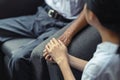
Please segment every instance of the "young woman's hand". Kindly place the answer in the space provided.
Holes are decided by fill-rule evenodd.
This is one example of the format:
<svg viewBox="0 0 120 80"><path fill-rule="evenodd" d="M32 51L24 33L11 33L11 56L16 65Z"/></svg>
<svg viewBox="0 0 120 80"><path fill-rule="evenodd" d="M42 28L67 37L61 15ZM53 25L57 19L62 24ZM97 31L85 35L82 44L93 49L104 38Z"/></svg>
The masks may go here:
<svg viewBox="0 0 120 80"><path fill-rule="evenodd" d="M43 57L46 58L44 59L52 63L56 63L55 62L53 59L46 50L47 49L44 49L43 53Z"/></svg>
<svg viewBox="0 0 120 80"><path fill-rule="evenodd" d="M66 46L59 40L57 40L54 38L51 40L50 41L46 46L45 48L46 50L44 54L47 60L52 61L54 61L58 64L63 61L63 60L68 61L67 56L68 51L67 50ZM50 59L49 60L49 58L50 58Z"/></svg>

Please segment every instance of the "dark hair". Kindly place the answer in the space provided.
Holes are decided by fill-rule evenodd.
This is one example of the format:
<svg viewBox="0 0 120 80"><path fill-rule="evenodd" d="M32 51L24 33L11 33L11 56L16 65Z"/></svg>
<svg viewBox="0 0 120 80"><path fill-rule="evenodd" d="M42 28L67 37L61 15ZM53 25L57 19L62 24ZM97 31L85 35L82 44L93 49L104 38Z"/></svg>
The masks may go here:
<svg viewBox="0 0 120 80"><path fill-rule="evenodd" d="M118 34L119 36L120 34L120 0L87 0L87 8L91 10L97 17L103 26Z"/></svg>
<svg viewBox="0 0 120 80"><path fill-rule="evenodd" d="M93 12L97 17L103 26L116 33L120 36L120 0L87 0L86 4L87 2L87 8ZM120 54L120 43L119 46L117 53Z"/></svg>
<svg viewBox="0 0 120 80"><path fill-rule="evenodd" d="M120 56L120 45L117 51L117 55L118 53Z"/></svg>

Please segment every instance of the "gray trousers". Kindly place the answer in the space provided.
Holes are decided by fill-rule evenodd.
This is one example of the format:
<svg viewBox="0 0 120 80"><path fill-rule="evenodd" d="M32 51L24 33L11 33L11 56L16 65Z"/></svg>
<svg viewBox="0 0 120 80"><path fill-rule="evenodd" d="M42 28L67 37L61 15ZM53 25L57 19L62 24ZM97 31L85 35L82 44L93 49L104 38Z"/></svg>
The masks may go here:
<svg viewBox="0 0 120 80"><path fill-rule="evenodd" d="M42 55L43 55L43 51L45 46L49 41L50 39L54 37L57 38L70 26L68 24L67 26L60 30L52 36L43 42L38 45L32 52L31 57L31 61L33 65L35 72L35 74L36 80L64 80L62 74L61 76L61 71L60 71L58 66L57 65L52 63L46 62ZM79 58L87 60L90 60L93 54L96 49L97 44L101 42L101 39L99 34L95 28L93 27L86 27L86 28L79 32L73 39L71 43L68 47L69 53L70 54ZM81 80L81 78L82 72L79 71L73 68L71 68L73 72L75 77L76 77L76 80ZM47 73L49 73L49 76L46 76Z"/></svg>
<svg viewBox="0 0 120 80"><path fill-rule="evenodd" d="M35 80L32 73L32 66L30 60L30 56L33 49L39 44L43 41L48 38L52 35L57 31L63 27L67 24L66 22L51 18L48 15L44 9L45 8L40 7L39 6L38 11L35 15L23 16L15 18L12 18L0 20L0 43L2 43L11 39L22 38L31 38L35 39L35 40L29 43L29 42L23 45L19 48L11 52L13 54L9 62L9 67L12 72L12 76L13 80Z"/></svg>
<svg viewBox="0 0 120 80"><path fill-rule="evenodd" d="M4 42L10 39L17 38L37 38L41 35L46 32L48 32L52 30L57 30L65 26L67 23L66 24L63 20L63 22L56 19L50 18L44 9L45 8L40 7L39 6L38 11L35 15L31 15L25 16L14 18L4 19L0 20L0 43Z"/></svg>

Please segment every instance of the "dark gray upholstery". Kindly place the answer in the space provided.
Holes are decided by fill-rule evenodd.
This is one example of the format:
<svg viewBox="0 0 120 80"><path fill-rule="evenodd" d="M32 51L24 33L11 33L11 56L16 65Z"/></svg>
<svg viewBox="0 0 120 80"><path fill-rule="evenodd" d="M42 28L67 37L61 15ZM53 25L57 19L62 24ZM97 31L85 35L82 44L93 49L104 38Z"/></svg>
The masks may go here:
<svg viewBox="0 0 120 80"><path fill-rule="evenodd" d="M6 68L5 72L8 73L6 75L11 78L11 72L8 67L9 61L12 56L13 55L15 55L11 52L17 49L21 46L35 39L25 38L18 38L20 39L16 39L10 40L4 43L3 44L1 47L1 49L5 56L4 57L5 70Z"/></svg>
<svg viewBox="0 0 120 80"><path fill-rule="evenodd" d="M70 43L68 50L69 48L69 53L72 55L82 59L89 60L90 60L93 55L94 51L95 52L97 44L98 44L102 41L101 40L100 36L97 30L93 27L86 27L86 28L80 31L73 39L71 45ZM37 80L40 80L42 75L42 77L45 76L41 74L41 72L45 72L46 70L47 69L43 67L46 67L42 65L41 67L41 64L43 60L44 62L43 55L43 51L45 46L50 40L50 39L54 37L57 38L63 33L64 33L64 31L70 26L67 26L63 28L52 36L40 44L35 48L34 48L32 52L31 57L35 71L36 77L37 75ZM50 63L48 61L47 65L50 77L51 80L63 80L60 73L58 66ZM76 78L76 80L80 80L81 76L82 73L79 71L75 69L72 69L74 74Z"/></svg>
<svg viewBox="0 0 120 80"><path fill-rule="evenodd" d="M12 17L16 17L26 15L35 14L37 10L37 8L40 4L41 6L42 1L38 0L0 0L0 19L8 18ZM4 43L3 44L0 49L0 80L9 80L10 78L8 74L5 73L9 73L8 68L7 68L10 57L12 56L11 51L16 49L23 44L25 44L25 43L30 41L34 39L28 39L24 38L20 39L20 38L18 39L10 40ZM5 67L4 65L5 63Z"/></svg>
<svg viewBox="0 0 120 80"><path fill-rule="evenodd" d="M4 54L5 52L5 56L6 54L9 58L10 57L14 54L11 52L17 49L23 45L35 39L29 38L18 38L20 39L16 39L10 40L4 43L3 44L1 48L3 52Z"/></svg>
<svg viewBox="0 0 120 80"><path fill-rule="evenodd" d="M1 16L0 14L0 18L4 18L8 17L19 16L23 15L27 14L25 15L29 14L34 13L37 8L37 6L41 3L37 3L39 0L1 0L0 3L0 9L2 12L2 13L0 12ZM7 41L6 42L2 44L1 49L5 56L4 57L4 62L6 66L5 65L6 69L7 70L8 70L9 75L10 73L10 72L8 68L7 69L8 63L12 55L15 55L11 53L13 52L12 51L16 50L18 48L22 45L27 43L35 39L29 38L18 38L20 39L15 39ZM92 36L84 36L84 35L79 38L81 38L85 39L82 42L82 44L83 42L85 46L92 46L90 45L94 46L91 51L89 48L90 47L86 47L88 48L88 50L84 52L90 51L91 52L95 50L95 48L94 48L98 42L99 42L100 39L96 39L99 40L97 41L93 41L95 40L94 37L96 35ZM81 40L80 42L78 37L77 39L77 35L74 40L76 42L71 44L74 48L70 49L70 53L75 56L80 57L84 55L85 57L82 57L82 58L86 59L86 57L89 58L87 57L92 57L90 56L85 56L84 54L85 53L80 53L83 55L79 56L75 53L79 53L80 52L77 46L76 48L75 45L78 44L80 45L81 43ZM90 37L93 42L95 42L95 45L89 42L86 42L87 38L88 40ZM41 51L43 50L43 46L45 45L47 41L45 42L44 42L40 45L43 45L41 49ZM33 51L34 54L34 50L36 53L39 49L40 52L40 49L35 48ZM3 4L2 1L3 1L3 2L8 1L5 5L5 3ZM84 46L80 49L80 50L84 50ZM94 29L92 28L88 28L91 29L93 31ZM15 6L15 2L17 2L16 4L16 5ZM76 51L77 52L72 52L72 51ZM17 5L19 3L21 4ZM81 33L84 34L84 33L85 32ZM48 41L50 39L49 37ZM92 40L92 37L94 39ZM88 34L90 33L89 31ZM75 49L77 50L72 50ZM37 53L36 55L38 55ZM1 78L0 80L2 80ZM33 2L34 1L36 2Z"/></svg>
<svg viewBox="0 0 120 80"><path fill-rule="evenodd" d="M39 0L0 0L0 19L3 18L14 17L22 15L26 15L33 14L37 11L37 8L35 8L39 5L41 4L39 3L43 3Z"/></svg>

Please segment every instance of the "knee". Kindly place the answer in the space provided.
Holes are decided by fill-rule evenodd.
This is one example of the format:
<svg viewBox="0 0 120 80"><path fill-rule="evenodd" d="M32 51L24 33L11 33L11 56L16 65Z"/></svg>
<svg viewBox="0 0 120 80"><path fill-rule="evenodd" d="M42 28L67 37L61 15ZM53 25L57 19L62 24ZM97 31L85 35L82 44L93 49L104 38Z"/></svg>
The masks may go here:
<svg viewBox="0 0 120 80"><path fill-rule="evenodd" d="M31 54L30 59L42 59L43 57L43 50L40 48L37 48L33 49L33 50Z"/></svg>
<svg viewBox="0 0 120 80"><path fill-rule="evenodd" d="M43 64L41 63L45 60L44 59L41 52L39 52L35 50L33 50L33 52L31 54L30 59L33 65L39 64L37 65L41 64Z"/></svg>
<svg viewBox="0 0 120 80"><path fill-rule="evenodd" d="M12 56L12 57L9 62L9 66L8 64L9 69L13 72L14 70L18 70L22 67L24 67L24 65L29 64L30 64L29 60L26 58L19 56Z"/></svg>

